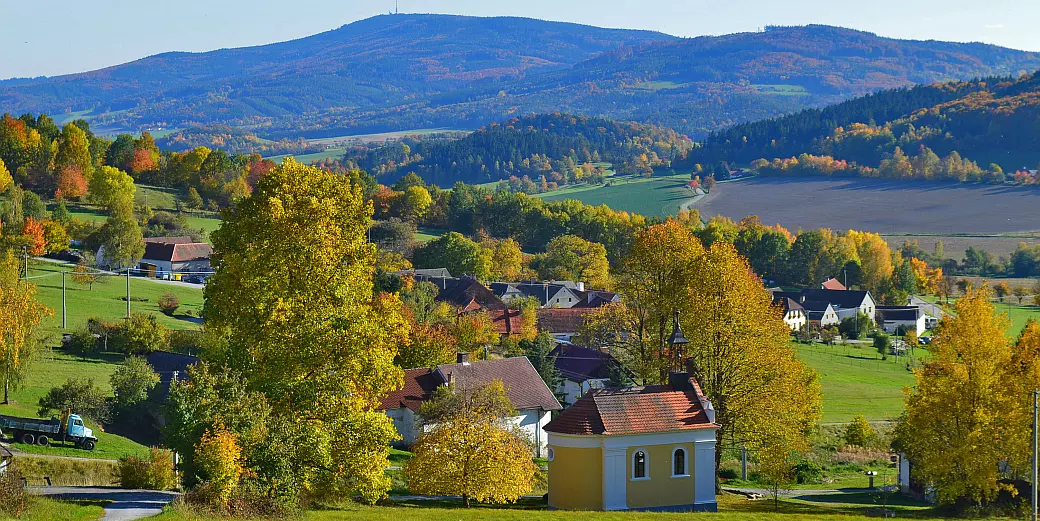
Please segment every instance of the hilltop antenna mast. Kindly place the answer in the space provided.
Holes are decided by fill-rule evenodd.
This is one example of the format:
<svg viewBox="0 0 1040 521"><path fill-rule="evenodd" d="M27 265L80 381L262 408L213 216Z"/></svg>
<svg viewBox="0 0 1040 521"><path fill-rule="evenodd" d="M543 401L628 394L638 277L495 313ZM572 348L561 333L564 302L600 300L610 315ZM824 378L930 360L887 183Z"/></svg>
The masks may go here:
<svg viewBox="0 0 1040 521"><path fill-rule="evenodd" d="M395 0L395 15L398 14L399 14L399 0Z"/></svg>

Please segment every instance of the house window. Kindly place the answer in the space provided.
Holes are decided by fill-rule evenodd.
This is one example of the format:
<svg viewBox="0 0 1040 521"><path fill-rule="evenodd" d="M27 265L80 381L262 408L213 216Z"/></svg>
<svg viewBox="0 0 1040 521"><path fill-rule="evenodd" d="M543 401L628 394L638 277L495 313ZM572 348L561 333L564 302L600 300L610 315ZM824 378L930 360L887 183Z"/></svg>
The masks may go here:
<svg viewBox="0 0 1040 521"><path fill-rule="evenodd" d="M551 462L554 461L554 457L555 455L554 450L552 447L548 447L550 448L547 448L547 460Z"/></svg>
<svg viewBox="0 0 1040 521"><path fill-rule="evenodd" d="M633 471L632 475L634 480L645 479L649 479L647 473L647 453L643 450L637 450L633 455Z"/></svg>
<svg viewBox="0 0 1040 521"><path fill-rule="evenodd" d="M677 448L673 450L673 468L672 477L684 477L689 475L687 465L686 452L684 448Z"/></svg>

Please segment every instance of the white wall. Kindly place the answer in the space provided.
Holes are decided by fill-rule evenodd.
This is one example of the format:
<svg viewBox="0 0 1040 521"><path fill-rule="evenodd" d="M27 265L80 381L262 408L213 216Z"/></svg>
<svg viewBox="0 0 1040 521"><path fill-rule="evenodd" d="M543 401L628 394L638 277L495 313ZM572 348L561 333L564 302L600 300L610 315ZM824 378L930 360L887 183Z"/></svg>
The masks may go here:
<svg viewBox="0 0 1040 521"><path fill-rule="evenodd" d="M557 392L563 395L563 399L566 408L572 405L587 392L591 389L596 389L603 388L607 386L608 379L591 379L584 382L577 382L568 379L564 379L562 384Z"/></svg>
<svg viewBox="0 0 1040 521"><path fill-rule="evenodd" d="M410 409L403 408L390 409L385 411L386 415L392 420L395 428L402 439L398 443L408 446L412 445L415 441L417 437L415 415Z"/></svg>

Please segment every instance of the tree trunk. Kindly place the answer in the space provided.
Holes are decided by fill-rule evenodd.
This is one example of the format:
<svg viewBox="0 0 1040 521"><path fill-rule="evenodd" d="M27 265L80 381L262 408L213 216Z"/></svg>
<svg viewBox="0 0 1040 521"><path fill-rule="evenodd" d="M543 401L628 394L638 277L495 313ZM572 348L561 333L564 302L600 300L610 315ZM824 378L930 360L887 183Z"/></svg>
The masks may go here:
<svg viewBox="0 0 1040 521"><path fill-rule="evenodd" d="M469 494L463 494L462 497L463 502L463 506L466 508L470 508L471 506L470 499L468 495Z"/></svg>
<svg viewBox="0 0 1040 521"><path fill-rule="evenodd" d="M9 404L9 375L5 373L4 384L4 395L3 404Z"/></svg>

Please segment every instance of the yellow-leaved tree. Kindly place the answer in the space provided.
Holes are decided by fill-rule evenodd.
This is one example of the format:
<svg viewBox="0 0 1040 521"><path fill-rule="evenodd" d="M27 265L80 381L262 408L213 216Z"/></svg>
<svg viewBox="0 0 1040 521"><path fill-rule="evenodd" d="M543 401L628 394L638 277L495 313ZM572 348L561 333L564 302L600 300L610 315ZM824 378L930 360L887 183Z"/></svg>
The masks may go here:
<svg viewBox="0 0 1040 521"><path fill-rule="evenodd" d="M203 478L210 488L210 492L215 500L224 505L228 504L243 472L241 464L242 450L237 441L234 433L222 424L218 423L205 432L195 448L194 461Z"/></svg>
<svg viewBox="0 0 1040 521"><path fill-rule="evenodd" d="M790 332L757 275L731 244L716 241L696 262L696 267L688 284L690 303L680 318L683 330L690 343L688 347L694 373L715 409L720 445L738 443L768 451L776 458L807 449L810 435L817 425L821 414L820 387L817 373L800 361L789 344ZM716 454L716 469L721 461L721 449Z"/></svg>
<svg viewBox="0 0 1040 521"><path fill-rule="evenodd" d="M1025 423L1027 397L1031 407L1031 393L1023 389L1035 384L1037 343L1035 327L1019 341L1019 348L1013 349L1007 336L1009 323L1005 315L996 315L987 287L971 290L954 304L954 312L940 323L929 350L933 356L916 374L916 387L906 390L906 411L897 429L896 446L908 456L918 478L934 487L937 498L942 504L952 504L965 498L975 502L991 499L1004 487L1000 484L1002 464L1012 473L1025 468L1028 430L1022 427Z"/></svg>
<svg viewBox="0 0 1040 521"><path fill-rule="evenodd" d="M421 415L426 427L413 448L413 456L404 467L411 493L420 494L461 496L464 506L469 507L471 500L492 503L513 503L532 489L536 468L533 462L530 441L503 419L513 415L513 409L501 380L497 380L486 386L475 389L457 389L452 386L439 388L433 399L422 407Z"/></svg>
<svg viewBox="0 0 1040 521"><path fill-rule="evenodd" d="M221 227L212 234L214 275L205 289L206 329L224 334L224 340L207 351L208 359L239 374L250 390L265 394L274 419L291 422L300 439L286 442L286 446L301 453L287 456L297 482L312 494L355 494L371 502L385 495L391 484L386 474L390 442L398 437L391 421L376 409L379 398L402 384L402 371L393 363L399 347L407 339L408 327L397 295L372 296L375 247L365 239L373 207L363 199L362 188L344 177L289 159L260 178L253 192L224 213Z"/></svg>
<svg viewBox="0 0 1040 521"><path fill-rule="evenodd" d="M19 276L18 259L10 252L0 252L0 369L4 382L4 391L3 404L9 403L9 391L12 386L18 386L23 380L32 361L37 358L43 347L38 329L43 317L52 315L53 311L37 301L35 285L20 281Z"/></svg>

